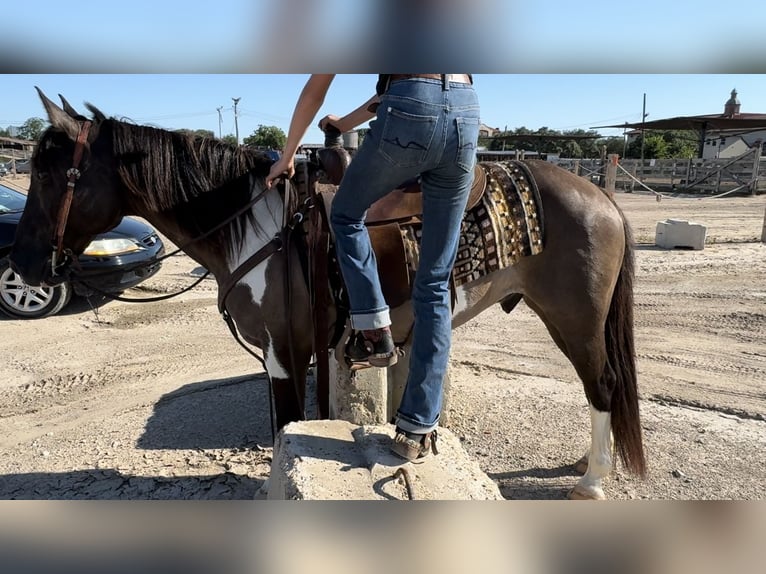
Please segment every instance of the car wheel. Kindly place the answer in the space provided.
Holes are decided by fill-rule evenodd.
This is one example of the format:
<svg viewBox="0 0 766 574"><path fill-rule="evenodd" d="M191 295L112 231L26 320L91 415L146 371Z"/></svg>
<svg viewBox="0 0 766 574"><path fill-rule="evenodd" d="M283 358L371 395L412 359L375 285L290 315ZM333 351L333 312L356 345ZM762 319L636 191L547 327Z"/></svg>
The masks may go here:
<svg viewBox="0 0 766 574"><path fill-rule="evenodd" d="M72 295L71 287L67 282L51 287L46 286L34 287L27 285L18 274L11 269L7 258L0 259L0 311L14 318L21 319L40 318L56 314L68 303Z"/></svg>

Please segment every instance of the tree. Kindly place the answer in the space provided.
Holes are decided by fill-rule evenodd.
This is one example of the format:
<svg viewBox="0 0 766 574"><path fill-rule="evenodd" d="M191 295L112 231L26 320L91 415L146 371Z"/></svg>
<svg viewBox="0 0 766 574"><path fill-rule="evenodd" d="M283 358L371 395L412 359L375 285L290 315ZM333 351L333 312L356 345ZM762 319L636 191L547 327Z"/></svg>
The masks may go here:
<svg viewBox="0 0 766 574"><path fill-rule="evenodd" d="M216 136L212 130L200 129L193 130L187 129L180 129L175 131L180 133L184 133L192 136L204 138L213 138Z"/></svg>
<svg viewBox="0 0 766 574"><path fill-rule="evenodd" d="M235 135L233 134L228 134L220 138L222 142L226 143L232 146L237 146L237 140Z"/></svg>
<svg viewBox="0 0 766 574"><path fill-rule="evenodd" d="M576 140L569 140L564 142L561 149L560 156L564 158L583 158L583 152L581 147Z"/></svg>
<svg viewBox="0 0 766 574"><path fill-rule="evenodd" d="M37 141L45 130L47 122L41 118L35 117L27 119L18 131L18 138L32 141Z"/></svg>
<svg viewBox="0 0 766 574"><path fill-rule="evenodd" d="M602 143L598 136L599 136L598 132L591 130L576 129L572 130L567 130L563 132L563 135L579 136L593 136L587 138L579 137L575 140L572 141L581 149L581 155L577 156L569 156L569 157L592 158L599 158ZM563 140L562 143L565 147L567 144L567 140Z"/></svg>
<svg viewBox="0 0 766 574"><path fill-rule="evenodd" d="M696 158L698 142L695 132L686 130L678 130L656 131L647 131L645 135L644 158L654 158L658 159L671 158ZM641 158L641 143L642 137L640 134L628 147L627 156L633 158Z"/></svg>
<svg viewBox="0 0 766 574"><path fill-rule="evenodd" d="M623 136L609 136L611 137L602 138L596 141L597 147L606 146L607 155L612 154L616 154L620 156L621 159L624 153L625 142Z"/></svg>
<svg viewBox="0 0 766 574"><path fill-rule="evenodd" d="M699 137L696 132L688 130L673 130L665 133L665 137L668 142L668 147L669 157L678 158L693 158L697 156L699 143Z"/></svg>
<svg viewBox="0 0 766 574"><path fill-rule="evenodd" d="M242 141L244 145L260 148L276 149L279 150L283 149L287 139L285 134L278 126L269 126L259 125L257 129L249 136Z"/></svg>

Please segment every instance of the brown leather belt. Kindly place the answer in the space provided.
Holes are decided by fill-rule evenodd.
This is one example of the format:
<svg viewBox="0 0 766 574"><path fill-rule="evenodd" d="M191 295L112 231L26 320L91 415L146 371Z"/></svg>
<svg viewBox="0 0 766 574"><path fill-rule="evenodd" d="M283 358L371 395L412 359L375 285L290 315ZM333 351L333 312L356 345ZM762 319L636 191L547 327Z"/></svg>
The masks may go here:
<svg viewBox="0 0 766 574"><path fill-rule="evenodd" d="M442 80L443 74L392 74L389 81L392 82L415 78L421 78ZM447 78L447 81L457 83L472 84L471 77L467 74L446 74Z"/></svg>

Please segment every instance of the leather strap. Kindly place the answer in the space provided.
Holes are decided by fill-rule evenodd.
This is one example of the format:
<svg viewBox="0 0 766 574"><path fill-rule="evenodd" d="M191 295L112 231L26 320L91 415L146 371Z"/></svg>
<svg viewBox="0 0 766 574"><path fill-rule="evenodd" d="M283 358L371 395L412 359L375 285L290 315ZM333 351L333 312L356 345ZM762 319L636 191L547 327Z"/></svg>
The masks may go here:
<svg viewBox="0 0 766 574"><path fill-rule="evenodd" d="M225 302L232 288L250 271L273 254L278 251L284 246L281 234L276 236L240 265L219 287L218 304L219 312L223 313L226 309Z"/></svg>
<svg viewBox="0 0 766 574"><path fill-rule="evenodd" d="M55 268L55 259L63 253L63 239L73 198L74 191L76 183L80 176L79 168L82 158L85 145L92 122L88 120L81 123L76 141L71 168L67 170L67 181L65 194L59 210L56 227L53 240L55 250L53 264Z"/></svg>

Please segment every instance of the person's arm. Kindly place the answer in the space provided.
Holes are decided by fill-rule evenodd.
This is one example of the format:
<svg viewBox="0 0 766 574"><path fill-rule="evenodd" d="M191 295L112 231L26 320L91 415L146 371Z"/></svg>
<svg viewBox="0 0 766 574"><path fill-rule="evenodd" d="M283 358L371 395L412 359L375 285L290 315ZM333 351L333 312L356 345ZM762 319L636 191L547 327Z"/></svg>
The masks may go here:
<svg viewBox="0 0 766 574"><path fill-rule="evenodd" d="M309 79L303 89L296 104L291 121L286 144L280 159L273 164L269 174L266 178L266 186L271 187L272 181L285 173L291 178L294 174L294 158L297 150L310 125L324 101L328 89L334 78L334 74L313 74Z"/></svg>
<svg viewBox="0 0 766 574"><path fill-rule="evenodd" d="M369 110L371 105L379 103L379 96L376 94L359 107L341 118L333 115L326 116L318 123L323 132L328 123L334 126L343 133L350 131L359 125L375 117L376 113Z"/></svg>

